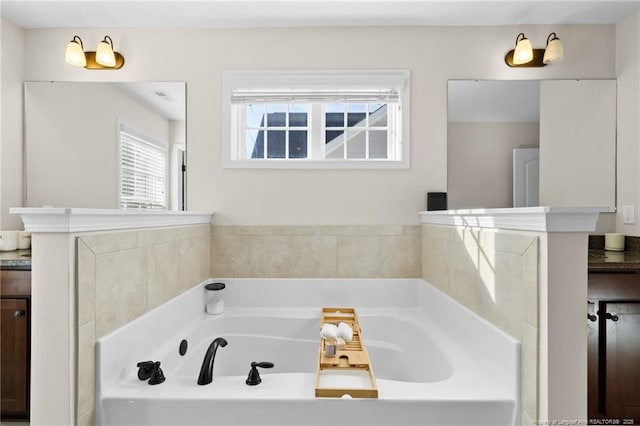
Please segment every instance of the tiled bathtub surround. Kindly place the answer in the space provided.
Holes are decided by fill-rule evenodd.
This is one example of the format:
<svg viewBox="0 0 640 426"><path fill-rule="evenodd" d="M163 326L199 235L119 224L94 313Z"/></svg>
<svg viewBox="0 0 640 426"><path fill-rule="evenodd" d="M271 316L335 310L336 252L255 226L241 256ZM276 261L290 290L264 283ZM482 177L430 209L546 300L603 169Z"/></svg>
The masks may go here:
<svg viewBox="0 0 640 426"><path fill-rule="evenodd" d="M423 225L422 268L424 279L522 342L521 357L521 424L531 425L538 416L537 384L538 368L538 287L539 237L531 233L463 227Z"/></svg>
<svg viewBox="0 0 640 426"><path fill-rule="evenodd" d="M211 274L218 277L291 278L300 277L311 278L421 278L421 226L384 225L374 226L215 226L211 226Z"/></svg>
<svg viewBox="0 0 640 426"><path fill-rule="evenodd" d="M101 337L183 292L210 276L210 225L205 225L188 226L119 232L80 234L77 239L77 387L77 419L79 425L93 425L95 404L95 355L94 348L96 339Z"/></svg>

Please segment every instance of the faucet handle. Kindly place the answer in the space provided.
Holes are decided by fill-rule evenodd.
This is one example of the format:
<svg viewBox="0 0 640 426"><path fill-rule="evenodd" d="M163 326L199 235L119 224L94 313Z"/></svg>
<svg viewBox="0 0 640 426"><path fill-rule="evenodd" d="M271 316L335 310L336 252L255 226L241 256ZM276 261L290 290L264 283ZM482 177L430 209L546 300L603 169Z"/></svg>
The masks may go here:
<svg viewBox="0 0 640 426"><path fill-rule="evenodd" d="M270 362L261 362L255 363L257 362L252 362L251 366L253 367L254 363L256 367L265 368L272 368L274 367L274 363Z"/></svg>
<svg viewBox="0 0 640 426"><path fill-rule="evenodd" d="M159 384L165 381L165 377L163 372L160 367L161 363L158 361L143 361L138 363L137 362L138 372L138 377L140 381L149 380L149 384L152 385Z"/></svg>
<svg viewBox="0 0 640 426"><path fill-rule="evenodd" d="M137 376L138 376L139 380L148 380L151 376L153 372L155 367L155 363L152 361L144 361L136 363L138 368L139 368Z"/></svg>
<svg viewBox="0 0 640 426"><path fill-rule="evenodd" d="M245 383L250 386L254 386L260 384L261 380L257 367L264 368L273 368L275 363L269 362L251 362L251 368Z"/></svg>
<svg viewBox="0 0 640 426"><path fill-rule="evenodd" d="M165 377L163 372L161 368L160 367L161 363L159 362L155 362L154 364L153 371L151 375L148 383L151 385L156 385L164 382L165 381Z"/></svg>

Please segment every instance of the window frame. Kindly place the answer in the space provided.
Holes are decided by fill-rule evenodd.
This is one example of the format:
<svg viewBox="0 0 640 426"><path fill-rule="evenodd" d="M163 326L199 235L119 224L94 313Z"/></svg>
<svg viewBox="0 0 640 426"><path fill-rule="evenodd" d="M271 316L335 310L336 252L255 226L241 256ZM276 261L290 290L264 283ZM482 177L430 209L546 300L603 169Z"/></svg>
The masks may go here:
<svg viewBox="0 0 640 426"><path fill-rule="evenodd" d="M223 168L228 169L244 168L249 169L406 169L410 167L410 70L324 70L320 71L226 70L223 73L223 123L222 127L223 149ZM386 129L397 129L397 135L387 130L388 149L402 158L398 159L324 159L325 145L317 141L324 141L321 132L325 131L325 118L323 114L312 113L312 108L321 107L320 103L304 102L309 105L309 120L307 124L307 152L312 158L296 158L278 159L274 158L250 159L241 159L239 147L245 141L240 132L244 132L244 113L234 113L231 100L234 89L248 87L262 89L282 88L329 89L338 87L352 89L378 87L394 88L399 94L399 114L389 114Z"/></svg>
<svg viewBox="0 0 640 426"><path fill-rule="evenodd" d="M118 209L125 210L148 210L161 211L169 209L169 193L170 189L169 174L169 145L167 141L163 141L152 136L138 129L119 117L117 121L118 160L117 162L118 166L117 175ZM163 208L126 208L122 207L123 200L122 193L122 132L130 134L133 138L141 140L142 142L152 146L164 154L165 165L164 170L164 204Z"/></svg>

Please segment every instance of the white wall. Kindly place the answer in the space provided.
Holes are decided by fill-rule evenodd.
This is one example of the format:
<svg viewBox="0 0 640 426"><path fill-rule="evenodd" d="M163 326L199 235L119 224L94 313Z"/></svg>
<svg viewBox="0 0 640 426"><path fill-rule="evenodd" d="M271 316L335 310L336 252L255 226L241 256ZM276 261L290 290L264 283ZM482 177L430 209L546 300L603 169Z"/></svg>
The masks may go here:
<svg viewBox="0 0 640 426"><path fill-rule="evenodd" d="M447 79L466 79L611 78L615 76L614 25L553 26L332 28L187 30L63 29L30 30L26 32L26 51L39 53L25 57L25 80L150 80L187 82L188 205L190 210L216 210L216 223L257 224L418 224L417 211L425 209L425 191L446 191L447 115ZM226 69L259 69L408 68L412 73L411 169L406 170L362 171L336 171L222 170L222 134L221 111L222 71ZM112 37L116 47L126 58L125 67L117 71L90 71L69 66L60 54L72 34L79 34L87 46L94 46L106 33ZM556 31L564 42L566 54L563 62L540 69L511 69L504 64L504 54L513 47L514 35L525 31L536 47L542 47L549 32Z"/></svg>
<svg viewBox="0 0 640 426"><path fill-rule="evenodd" d="M5 229L23 229L20 218L8 213L9 207L21 207L23 203L23 170L22 166L23 148L23 131L22 127L23 119L22 98L24 30L2 17L1 22L1 96L1 138L0 145L1 173L0 228Z"/></svg>
<svg viewBox="0 0 640 426"><path fill-rule="evenodd" d="M25 87L26 147L27 158L26 173L26 207L39 207L47 205L61 207L118 208L118 119L122 119L128 125L159 140L169 141L169 121L159 114L110 84L100 83L28 82Z"/></svg>
<svg viewBox="0 0 640 426"><path fill-rule="evenodd" d="M625 19L616 26L616 72L618 80L617 115L617 166L618 170L617 189L617 197L618 213L616 217L616 232L620 232L630 235L640 236L640 165L640 12L636 12ZM636 212L636 221L634 225L623 225L621 211L623 205L634 205Z"/></svg>
<svg viewBox="0 0 640 426"><path fill-rule="evenodd" d="M499 122L450 122L448 126L448 205L449 209L472 208L490 208L513 207L513 148L534 148L539 146L539 122L519 122L515 123Z"/></svg>
<svg viewBox="0 0 640 426"><path fill-rule="evenodd" d="M616 168L615 164L616 128L616 80L569 80L565 81L541 81L540 91L540 206L594 206L612 209L615 205Z"/></svg>

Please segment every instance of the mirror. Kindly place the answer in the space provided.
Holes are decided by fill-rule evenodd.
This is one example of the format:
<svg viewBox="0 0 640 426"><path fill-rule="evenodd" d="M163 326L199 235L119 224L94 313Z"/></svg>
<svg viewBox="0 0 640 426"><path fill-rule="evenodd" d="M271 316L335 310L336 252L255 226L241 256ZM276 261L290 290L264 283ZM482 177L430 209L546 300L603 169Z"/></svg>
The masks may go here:
<svg viewBox="0 0 640 426"><path fill-rule="evenodd" d="M550 206L591 206L615 208L615 184L616 80L576 80L510 81L450 80L448 84L448 142L447 146L448 170L448 209L478 208L503 208L545 205Z"/></svg>
<svg viewBox="0 0 640 426"><path fill-rule="evenodd" d="M142 205L175 210L186 210L186 174L184 165L186 160L186 86L184 82L26 82L24 86L25 102L25 189L26 207L46 206L117 209L122 207L136 205L127 200L145 191L138 181L151 182L153 195L160 201ZM146 173L151 166L155 172Z"/></svg>

